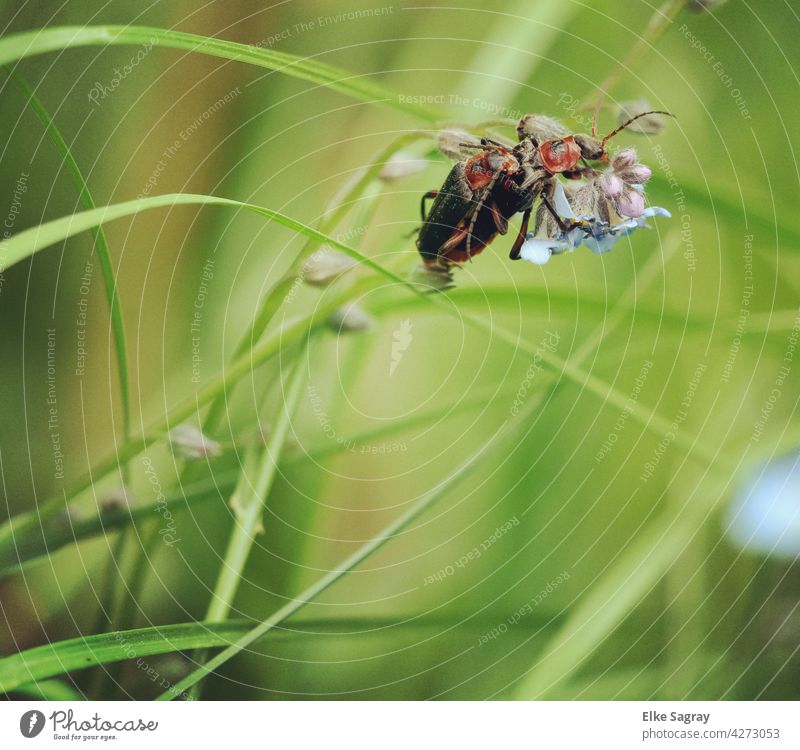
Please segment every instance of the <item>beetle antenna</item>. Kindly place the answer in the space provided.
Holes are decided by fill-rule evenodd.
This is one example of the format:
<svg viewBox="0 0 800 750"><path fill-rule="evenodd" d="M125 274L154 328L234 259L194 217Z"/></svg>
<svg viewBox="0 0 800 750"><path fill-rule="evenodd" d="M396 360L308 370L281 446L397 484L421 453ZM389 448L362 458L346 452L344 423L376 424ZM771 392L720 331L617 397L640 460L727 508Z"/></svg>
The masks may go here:
<svg viewBox="0 0 800 750"><path fill-rule="evenodd" d="M654 110L640 113L629 119L606 136L601 141L601 147L605 146L606 142L623 130L636 120L644 116L652 114L660 114L669 116L674 118L676 116L668 111Z"/></svg>
<svg viewBox="0 0 800 750"><path fill-rule="evenodd" d="M592 124L591 132L592 138L597 139L597 124L599 117L599 113L603 103L605 96L605 92L601 92L600 96L598 96L597 102L593 113Z"/></svg>

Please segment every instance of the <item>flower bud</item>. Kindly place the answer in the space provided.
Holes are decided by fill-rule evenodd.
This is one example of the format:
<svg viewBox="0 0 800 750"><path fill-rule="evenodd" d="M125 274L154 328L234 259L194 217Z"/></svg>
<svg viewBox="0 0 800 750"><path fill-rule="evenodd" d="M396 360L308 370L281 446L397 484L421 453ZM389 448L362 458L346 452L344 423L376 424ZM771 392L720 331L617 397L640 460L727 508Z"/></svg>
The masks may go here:
<svg viewBox="0 0 800 750"><path fill-rule="evenodd" d="M330 284L357 264L356 260L339 251L326 247L315 252L307 259L302 268L302 279L310 285L323 287Z"/></svg>
<svg viewBox="0 0 800 750"><path fill-rule="evenodd" d="M329 320L329 324L338 332L357 332L367 330L373 327L375 321L355 303L351 302L341 307L332 314Z"/></svg>
<svg viewBox="0 0 800 750"><path fill-rule="evenodd" d="M644 210L644 199L641 193L635 190L628 189L624 191L622 195L616 200L616 208L620 216L634 218L640 217Z"/></svg>
<svg viewBox="0 0 800 750"><path fill-rule="evenodd" d="M130 489L123 485L105 494L100 500L99 505L101 513L115 513L128 510L136 505L136 499Z"/></svg>
<svg viewBox="0 0 800 750"><path fill-rule="evenodd" d="M624 185L622 179L616 175L610 172L605 172L598 178L597 183L601 191L609 198L616 198L622 193Z"/></svg>
<svg viewBox="0 0 800 750"><path fill-rule="evenodd" d="M634 165L619 171L619 176L625 183L636 184L642 184L648 181L652 175L652 172L650 168L643 164L634 164Z"/></svg>
<svg viewBox="0 0 800 750"><path fill-rule="evenodd" d="M217 457L221 452L220 445L215 441L205 436L201 431L191 424L182 424L170 431L169 435L170 447L175 454L187 460L197 460Z"/></svg>
<svg viewBox="0 0 800 750"><path fill-rule="evenodd" d="M612 167L614 171L618 172L623 169L634 165L637 161L637 155L635 149L631 148L625 148L616 152L612 162Z"/></svg>
<svg viewBox="0 0 800 750"><path fill-rule="evenodd" d="M422 171L427 167L428 163L425 159L402 152L398 152L391 157L383 166L378 176L381 181L388 182L393 181Z"/></svg>

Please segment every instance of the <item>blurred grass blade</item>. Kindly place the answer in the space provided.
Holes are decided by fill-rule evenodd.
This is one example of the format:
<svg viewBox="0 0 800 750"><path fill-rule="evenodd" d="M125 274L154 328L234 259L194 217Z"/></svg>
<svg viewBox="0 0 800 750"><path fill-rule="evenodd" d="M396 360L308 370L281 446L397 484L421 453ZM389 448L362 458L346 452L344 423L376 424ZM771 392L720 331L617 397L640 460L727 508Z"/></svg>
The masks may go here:
<svg viewBox="0 0 800 750"><path fill-rule="evenodd" d="M0 569L0 579L16 573L24 566L35 562L45 555L51 555L67 545L80 542L146 521L152 517L153 505L144 505L125 510L121 510L92 515L65 524L60 518L45 520L44 527L31 534L16 534L15 561ZM499 393L492 387L461 399L456 403L449 403L378 427L355 433L342 442L326 442L321 446L309 448L307 452L287 454L284 460L290 465L307 458L316 462L346 451L348 445L363 445L421 425L427 425L459 410L485 408L495 398L506 398L510 401L518 388ZM213 478L182 486L181 493L165 496L163 508L173 513L190 504L219 500L234 490L240 470L215 471Z"/></svg>
<svg viewBox="0 0 800 750"><path fill-rule="evenodd" d="M126 441L131 435L131 415L129 373L126 341L120 300L116 286L115 277L108 244L103 227L99 225L92 229L110 312L117 361L120 392L123 414L123 434ZM12 70L7 70L11 79L24 96L33 111L44 126L48 135L60 154L70 176L77 189L81 204L87 209L94 209L96 206L86 181L64 138L47 111L26 81L18 74Z"/></svg>
<svg viewBox="0 0 800 750"><path fill-rule="evenodd" d="M503 439L499 437L509 422L505 422L494 435L490 436L482 448L458 467L450 476L442 480L437 487L424 494L405 512L347 558L338 569L330 571L257 626L251 629L232 644L201 666L160 696L156 700L170 700L181 695L185 691L290 617L398 535L453 488L454 483L462 481L480 466L489 447L500 455L505 455L516 447L519 438L517 429ZM528 420L521 419L516 423L520 430L528 428Z"/></svg>
<svg viewBox="0 0 800 750"><path fill-rule="evenodd" d="M307 346L301 346L297 353L293 370L290 375L285 398L279 409L279 414L268 442L262 445L258 439L248 452L243 463L239 481L230 502L233 512L233 526L225 556L220 568L217 580L205 617L205 622L217 622L225 620L230 612L256 535L264 531L262 523L264 508L272 487L292 420L299 404L305 372L304 368ZM207 654L198 654L196 661L203 662L207 658ZM194 686L193 694L199 697L200 683Z"/></svg>
<svg viewBox="0 0 800 750"><path fill-rule="evenodd" d="M423 106L402 101L396 93L364 77L312 59L261 47L167 29L139 26L106 25L102 26L74 26L54 27L13 34L0 39L0 65L46 53L88 46L138 45L146 48L157 46L204 54L233 61L243 62L309 81L362 101L385 105L429 122L443 119L443 114Z"/></svg>
<svg viewBox="0 0 800 750"><path fill-rule="evenodd" d="M60 516L42 520L42 525L30 534L15 530L13 554L10 559L6 554L0 555L0 579L18 572L23 566L34 562L43 556L55 554L60 548L102 535L106 535L152 518L154 509L151 504L129 508L110 511L75 519L68 519ZM212 479L190 485L183 485L180 494L166 495L162 508L174 512L190 503L206 499L219 498L223 494L234 487L237 471L217 472Z"/></svg>
<svg viewBox="0 0 800 750"><path fill-rule="evenodd" d="M255 535L259 533L265 503L276 475L281 455L302 390L304 370L304 355L306 348L302 347L298 354L288 386L285 401L281 406L278 419L266 445L255 444L244 461L238 484L231 500L234 516L234 527L227 550L205 619L209 622L221 621L227 617L233 602ZM247 470L254 469L255 480Z"/></svg>
<svg viewBox="0 0 800 750"><path fill-rule="evenodd" d="M234 359L246 353L253 343L259 340L272 320L288 294L300 276L303 262L323 242L318 237L309 237L293 260L283 276L272 286L234 351ZM336 206L327 212L320 225L320 232L326 235L332 234L357 201L378 179L379 173L392 156L406 146L422 138L424 134L420 132L411 132L399 137L380 152L363 172L336 202ZM229 394L224 393L212 403L204 420L203 427L205 432L212 433L216 430L226 407L226 399Z"/></svg>
<svg viewBox="0 0 800 750"><path fill-rule="evenodd" d="M14 692L24 696L38 700L55 701L79 701L85 698L73 688L63 682L56 680L41 680L43 681L29 683L15 687Z"/></svg>
<svg viewBox="0 0 800 750"><path fill-rule="evenodd" d="M702 528L722 494L720 484L730 478L709 477L691 492L677 515L665 512L625 547L611 567L591 588L584 598L572 611L567 620L516 690L514 697L525 700L546 698L572 677L585 661L632 611L640 600L649 593L689 543L698 529Z"/></svg>
<svg viewBox="0 0 800 750"><path fill-rule="evenodd" d="M200 648L226 645L231 639L246 631L250 625L247 621L231 621L223 624L209 625L194 623L153 627L81 637L37 647L0 659L0 692L7 693L27 684L38 682L54 676L102 664L106 664L130 659L133 652L138 657Z"/></svg>
<svg viewBox="0 0 800 750"><path fill-rule="evenodd" d="M252 204L214 196L187 194L168 194L138 199L72 215L31 228L0 242L0 254L6 258L9 266L52 244L62 241L104 222L135 215L145 210L183 205L221 206L234 207L254 212L342 251L371 270L405 288L427 303L487 334L506 342L516 349L537 357L555 372L573 381L605 402L627 411L632 418L660 437L672 431L672 420L636 402L632 407L628 403L628 397L606 382L575 364L547 351L540 351L536 346L485 317L454 308L446 299L424 293L417 287L353 248L323 233L278 212ZM141 451L148 443L158 439L173 425L195 415L199 408L219 397L233 383L287 342L285 329L281 334L285 338L272 339L264 346L258 346L235 361L220 377L203 387L185 402L176 407L146 436L127 443L110 459L94 470L70 491L70 496L90 486L115 467ZM39 507L35 513L24 514L0 526L0 566L13 564L15 522L25 533L35 533L41 519L63 507L64 497L56 497ZM708 465L716 462L724 471L727 462L718 449L708 448L686 429L674 433L673 443ZM303 335L303 320L293 328L293 335ZM316 319L321 320L317 309Z"/></svg>

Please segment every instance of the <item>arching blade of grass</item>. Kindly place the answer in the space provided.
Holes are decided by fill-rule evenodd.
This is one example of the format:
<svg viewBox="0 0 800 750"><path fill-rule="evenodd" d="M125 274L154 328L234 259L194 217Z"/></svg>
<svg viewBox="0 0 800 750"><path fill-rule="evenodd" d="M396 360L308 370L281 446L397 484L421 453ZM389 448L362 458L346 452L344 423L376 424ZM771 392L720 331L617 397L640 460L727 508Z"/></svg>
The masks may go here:
<svg viewBox="0 0 800 750"><path fill-rule="evenodd" d="M129 439L131 426L130 386L128 376L128 363L126 342L120 300L116 286L114 272L107 240L102 225L97 225L92 231L109 307L117 362L121 402L122 406L124 440ZM66 141L47 111L26 81L16 72L9 70L8 75L26 99L32 110L43 124L48 135L60 154L70 176L77 189L81 204L87 209L94 209L96 206L86 181Z"/></svg>
<svg viewBox="0 0 800 750"><path fill-rule="evenodd" d="M132 653L143 656L182 651L190 649L226 645L234 638L246 631L250 624L245 621L231 621L223 624L207 625L195 623L146 628L77 638L41 646L0 659L0 692L7 693L27 684L72 671L129 659Z"/></svg>
<svg viewBox="0 0 800 750"><path fill-rule="evenodd" d="M33 696L38 684L53 695L57 689L53 677L105 664L130 660L133 653L136 658L188 651L198 648L222 648L252 628L252 620L237 619L215 624L192 622L142 628L80 637L35 647L0 659L0 693L17 692ZM368 617L338 617L327 619L305 619L293 621L290 626L273 628L266 637L293 637L300 632L306 637L356 634L373 635L400 627L407 628L473 628L482 633L496 624L496 618L468 618L456 616L438 617L422 613L409 616L401 623L395 618L372 615ZM532 615L518 625L536 631L559 625L557 617L538 618Z"/></svg>
<svg viewBox="0 0 800 750"><path fill-rule="evenodd" d="M349 246L315 229L271 209L230 199L213 196L192 194L167 194L133 200L55 220L22 232L0 243L0 251L6 256L9 266L50 245L85 231L100 223L131 216L150 209L184 205L225 206L238 208L254 212L342 251L371 270L405 288L428 304L531 355L538 355L545 364L611 404L630 411L630 416L661 436L671 431L671 420L640 405L626 406L629 398L598 377L547 351L538 351L537 346L522 339L517 334L472 313L457 310L438 295L425 294L416 286ZM681 432L675 434L674 443L709 462L719 458L709 453L688 433Z"/></svg>
<svg viewBox="0 0 800 750"><path fill-rule="evenodd" d="M515 349L539 357L544 364L615 407L626 410L632 418L660 437L671 431L671 420L637 403L630 407L627 396L609 384L578 366L536 346L485 317L456 309L439 295L425 294L417 287L346 244L273 210L229 199L212 196L187 194L168 194L139 199L88 211L52 221L20 233L0 243L0 251L11 265L54 243L59 242L107 221L132 216L149 209L184 205L227 206L251 211L340 250L371 270L403 287L443 312L511 345ZM78 483L68 492L68 498L87 488L117 465L140 452L146 445L160 438L175 424L194 415L200 407L220 396L228 386L249 372L256 364L274 353L281 343L279 338L270 340L269 344L241 357L218 378L202 388L190 399L175 408L145 437L125 444L118 453ZM43 514L52 514L63 507L64 497L57 497L39 507L36 511L10 520L0 528L0 566L11 564L14 545L12 529L15 522L24 528L35 528ZM674 444L709 465L715 462L724 466L724 458L708 449L686 430L674 434ZM293 335L301 335L303 324L303 320L293 328Z"/></svg>
<svg viewBox="0 0 800 750"><path fill-rule="evenodd" d="M157 46L204 54L233 61L251 64L315 83L359 100L384 105L429 122L443 119L442 113L423 106L402 101L396 93L359 75L310 59L271 49L167 29L139 26L104 25L100 26L76 26L54 27L13 34L0 39L0 65L42 54L87 46L137 45L147 48Z"/></svg>

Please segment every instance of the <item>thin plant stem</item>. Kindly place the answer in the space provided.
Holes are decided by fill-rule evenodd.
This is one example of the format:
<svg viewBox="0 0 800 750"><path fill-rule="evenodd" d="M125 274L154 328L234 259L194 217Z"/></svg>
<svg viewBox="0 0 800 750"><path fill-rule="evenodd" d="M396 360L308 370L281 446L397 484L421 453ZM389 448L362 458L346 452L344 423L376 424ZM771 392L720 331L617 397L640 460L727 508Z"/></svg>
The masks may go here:
<svg viewBox="0 0 800 750"><path fill-rule="evenodd" d="M308 346L306 341L298 350L295 363L287 384L286 396L274 428L266 445L253 444L248 451L237 487L232 496L231 503L234 513L234 523L227 549L205 617L205 622L223 622L230 613L256 535L263 529L261 520L266 502L277 474L283 448L301 396L305 373L305 354ZM199 697L201 687L198 682L193 691L195 697ZM203 662L207 654L200 654L197 661ZM253 482L251 470L256 474Z"/></svg>
<svg viewBox="0 0 800 750"><path fill-rule="evenodd" d="M659 39L686 4L688 0L667 0L651 17L646 28L638 40L618 63L604 81L600 84L581 101L578 106L579 111L593 108L598 111L604 99L620 81L626 73L632 69L645 53Z"/></svg>
<svg viewBox="0 0 800 750"><path fill-rule="evenodd" d="M385 527L369 541L344 560L338 568L330 571L265 620L238 639L232 644L159 696L156 700L169 700L184 695L185 691L254 642L296 613L391 540L399 535L419 517L447 494L452 488L454 483L462 481L484 463L487 453L505 454L516 446L518 439L517 431L512 431L510 437L501 435L510 422L506 421L484 444L477 452L463 463L445 480L436 488L425 494L404 513ZM521 429L529 427L526 419L520 419L516 424Z"/></svg>

